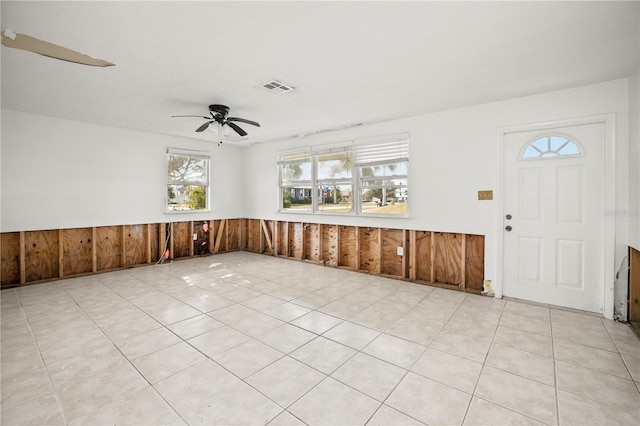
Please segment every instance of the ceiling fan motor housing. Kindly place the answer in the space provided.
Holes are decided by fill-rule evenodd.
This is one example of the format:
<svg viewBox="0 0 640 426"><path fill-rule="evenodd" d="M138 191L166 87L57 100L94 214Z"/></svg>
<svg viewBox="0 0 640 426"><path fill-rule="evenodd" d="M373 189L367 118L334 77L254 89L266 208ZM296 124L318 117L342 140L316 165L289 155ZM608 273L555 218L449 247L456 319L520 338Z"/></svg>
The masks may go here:
<svg viewBox="0 0 640 426"><path fill-rule="evenodd" d="M216 104L211 104L213 105L209 105L209 110L212 114L222 116L220 117L226 118L230 110L228 106Z"/></svg>

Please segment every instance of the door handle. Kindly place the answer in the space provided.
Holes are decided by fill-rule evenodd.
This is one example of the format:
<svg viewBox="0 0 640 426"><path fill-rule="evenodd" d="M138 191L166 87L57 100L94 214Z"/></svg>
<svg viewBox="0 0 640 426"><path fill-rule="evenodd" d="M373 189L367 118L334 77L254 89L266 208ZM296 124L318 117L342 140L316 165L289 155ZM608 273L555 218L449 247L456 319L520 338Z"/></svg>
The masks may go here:
<svg viewBox="0 0 640 426"><path fill-rule="evenodd" d="M512 231L513 228L511 227L513 226L507 225L505 228L506 231L508 232Z"/></svg>

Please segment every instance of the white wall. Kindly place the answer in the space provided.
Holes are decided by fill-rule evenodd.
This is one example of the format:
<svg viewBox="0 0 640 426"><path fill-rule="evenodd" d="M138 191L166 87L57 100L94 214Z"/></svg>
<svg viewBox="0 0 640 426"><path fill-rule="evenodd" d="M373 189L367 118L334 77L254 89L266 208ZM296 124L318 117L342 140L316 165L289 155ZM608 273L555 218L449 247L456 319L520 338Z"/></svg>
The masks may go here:
<svg viewBox="0 0 640 426"><path fill-rule="evenodd" d="M249 147L245 155L245 212L247 217L367 226L375 226L481 234L486 235L485 278L494 280L501 261L496 258L497 240L503 233L497 227L499 212L497 201L477 201L477 190L498 189L498 128L612 113L616 113L616 209L627 209L629 189L628 178L628 79L622 79L600 84L402 119L340 131L319 134L308 137ZM276 155L281 150L350 140L401 132L410 132L410 219L332 216L276 213L277 182ZM616 217L616 246L615 265L619 264L624 255L627 238L627 217Z"/></svg>
<svg viewBox="0 0 640 426"><path fill-rule="evenodd" d="M6 109L2 111L1 156L2 221L0 227L3 232L42 229L50 229L238 217L243 217L241 196L242 180L238 175L243 159L242 149L230 146L218 147L213 143L102 126L36 115ZM211 188L212 212L165 215L166 179L166 147L202 150L210 151L212 165Z"/></svg>
<svg viewBox="0 0 640 426"><path fill-rule="evenodd" d="M201 141L139 132L40 116L9 110L2 110L1 169L1 230L10 231L221 218L244 217L470 233L486 235L485 277L494 281L501 264L495 253L503 231L497 225L500 213L497 201L477 201L477 190L498 189L498 128L612 113L616 114L615 211L630 211L640 195L640 183L628 181L637 177L638 141L638 78L617 80L594 85L402 119L292 140L256 145L242 149L229 146L218 147ZM277 213L277 187L276 156L279 151L296 147L323 144L402 132L410 132L410 217L405 219L288 214ZM168 146L211 151L213 212L168 217L164 212L165 194L165 150ZM615 269L622 264L628 245L639 239L637 218L615 214ZM629 108L635 115L629 127Z"/></svg>

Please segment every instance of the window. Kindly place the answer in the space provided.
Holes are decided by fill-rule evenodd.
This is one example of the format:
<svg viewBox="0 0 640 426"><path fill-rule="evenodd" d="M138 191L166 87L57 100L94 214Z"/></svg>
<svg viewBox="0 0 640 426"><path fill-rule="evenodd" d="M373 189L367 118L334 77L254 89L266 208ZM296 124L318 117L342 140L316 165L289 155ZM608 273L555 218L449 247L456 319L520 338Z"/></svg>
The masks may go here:
<svg viewBox="0 0 640 426"><path fill-rule="evenodd" d="M408 215L408 180L407 176L408 162L408 140L398 140L374 144L360 145L355 146L355 163L359 174L360 202L361 212L365 214L377 214Z"/></svg>
<svg viewBox="0 0 640 426"><path fill-rule="evenodd" d="M282 200L281 210L286 211L291 211L308 212L312 211L312 159L310 151L302 151L293 153L281 155L278 163L280 171L280 196Z"/></svg>
<svg viewBox="0 0 640 426"><path fill-rule="evenodd" d="M327 213L351 213L353 210L353 152L351 146L322 150L317 153L316 159L317 163L316 180L316 190L318 207L316 211Z"/></svg>
<svg viewBox="0 0 640 426"><path fill-rule="evenodd" d="M209 206L208 194L209 190L209 169L210 157L202 152L192 151L183 151L167 149L167 211L197 211L208 210Z"/></svg>
<svg viewBox="0 0 640 426"><path fill-rule="evenodd" d="M577 143L562 136L547 136L536 139L525 147L521 155L520 159L528 159L549 158L567 156L579 156L583 155L581 148Z"/></svg>
<svg viewBox="0 0 640 426"><path fill-rule="evenodd" d="M279 196L279 211L330 214L370 214L407 216L408 212L408 136L379 138L376 142L367 141L331 146L324 146L280 154L278 162L280 183Z"/></svg>

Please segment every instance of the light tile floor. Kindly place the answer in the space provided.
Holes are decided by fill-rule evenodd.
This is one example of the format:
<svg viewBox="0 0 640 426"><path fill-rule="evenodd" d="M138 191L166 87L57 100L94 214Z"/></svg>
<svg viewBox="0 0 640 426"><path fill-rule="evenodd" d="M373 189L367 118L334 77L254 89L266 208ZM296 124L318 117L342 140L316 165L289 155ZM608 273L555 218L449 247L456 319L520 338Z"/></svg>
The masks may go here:
<svg viewBox="0 0 640 426"><path fill-rule="evenodd" d="M156 425L210 424L227 425L261 424L388 425L451 424L479 425L536 424L558 425L615 424L640 425L640 341L626 325L571 311L490 298L244 252L236 252L1 291L1 424Z"/></svg>

